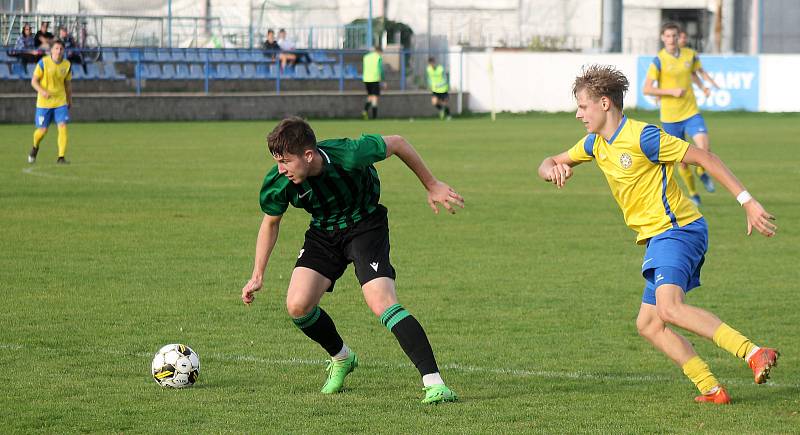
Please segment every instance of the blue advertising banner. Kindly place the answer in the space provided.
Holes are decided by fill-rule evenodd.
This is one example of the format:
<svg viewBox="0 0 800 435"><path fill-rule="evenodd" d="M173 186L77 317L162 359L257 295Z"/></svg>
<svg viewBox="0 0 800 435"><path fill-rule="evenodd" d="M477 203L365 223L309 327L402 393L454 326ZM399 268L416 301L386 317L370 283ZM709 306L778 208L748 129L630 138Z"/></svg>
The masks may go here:
<svg viewBox="0 0 800 435"><path fill-rule="evenodd" d="M695 86L694 91L700 111L715 111L738 110L759 111L759 62L757 57L751 56L707 56L701 55L700 60L703 67L720 87L720 89L711 88L711 93L708 98ZM645 96L642 92L648 68L654 56L639 56L638 61L638 74L639 82L636 87L637 91L637 108L648 110L654 110L658 108L655 98L651 96Z"/></svg>

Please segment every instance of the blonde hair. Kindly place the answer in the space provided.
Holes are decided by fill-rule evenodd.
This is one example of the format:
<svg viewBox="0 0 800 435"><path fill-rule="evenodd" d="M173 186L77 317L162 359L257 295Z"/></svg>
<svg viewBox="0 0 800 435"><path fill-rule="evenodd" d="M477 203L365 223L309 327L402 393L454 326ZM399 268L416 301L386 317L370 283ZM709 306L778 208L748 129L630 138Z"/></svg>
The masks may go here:
<svg viewBox="0 0 800 435"><path fill-rule="evenodd" d="M600 65L596 64L583 67L580 75L575 79L572 91L576 99L578 92L585 89L591 98L596 100L604 96L610 99L615 106L622 110L623 108L623 98L629 86L629 81L621 71L610 65Z"/></svg>

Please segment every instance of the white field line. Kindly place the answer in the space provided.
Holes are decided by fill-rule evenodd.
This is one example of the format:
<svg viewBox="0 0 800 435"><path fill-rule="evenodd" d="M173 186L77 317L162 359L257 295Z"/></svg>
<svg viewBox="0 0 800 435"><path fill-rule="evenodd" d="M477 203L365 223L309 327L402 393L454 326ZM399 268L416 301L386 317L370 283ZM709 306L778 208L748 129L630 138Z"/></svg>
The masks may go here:
<svg viewBox="0 0 800 435"><path fill-rule="evenodd" d="M126 184L148 185L153 183L131 180L116 180L103 178L83 177L49 173L45 172L35 171L36 166L32 166L22 169L22 173L29 175L40 177L76 181L83 181L103 183Z"/></svg>
<svg viewBox="0 0 800 435"><path fill-rule="evenodd" d="M157 182L141 180L121 179L116 179L97 177L88 177L72 175L56 174L39 171L36 166L30 166L21 170L23 174L39 177L75 181L101 183L121 185L152 186L184 187L201 188L238 188L242 186L235 184L221 184L203 183L177 184L170 182ZM78 164L81 166L100 166L89 164ZM70 166L76 166L76 164L70 164Z"/></svg>
<svg viewBox="0 0 800 435"><path fill-rule="evenodd" d="M528 377L550 379L557 379L624 382L674 382L680 378L676 376L636 375L597 373L582 371L552 371L497 367L485 367L448 363L439 366L444 371L450 371L493 374L524 378ZM232 362L240 361L285 366L322 366L326 364L324 360L297 358L273 359L247 355L234 355L215 352L204 352L202 358L206 360L216 360ZM68 350L73 351L77 348L61 349L45 347L33 347L11 343L0 343L0 351L18 351L27 350L57 352L61 350ZM376 360L365 362L359 361L359 367L374 368L405 369L410 367L410 363L404 364ZM747 380L726 380L723 384L739 386L753 385L746 367L742 371L748 375ZM795 388L800 388L800 384L784 383L777 383L770 381L762 387ZM155 353L139 352L123 352L128 355L144 358L151 358ZM86 347L76 349L83 353L94 353L96 349Z"/></svg>

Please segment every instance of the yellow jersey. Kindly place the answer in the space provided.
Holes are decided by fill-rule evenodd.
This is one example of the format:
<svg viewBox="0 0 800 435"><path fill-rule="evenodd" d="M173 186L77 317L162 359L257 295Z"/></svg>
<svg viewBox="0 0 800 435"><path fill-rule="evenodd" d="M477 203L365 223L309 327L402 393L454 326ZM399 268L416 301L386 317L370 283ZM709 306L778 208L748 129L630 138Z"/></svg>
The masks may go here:
<svg viewBox="0 0 800 435"><path fill-rule="evenodd" d="M669 229L686 225L702 217L697 208L685 197L672 176L674 163L682 160L690 144L667 134L659 127L623 117L622 122L612 137L608 141L598 134L588 134L568 151L570 159L575 162L586 162L594 159L606 178L613 196L622 210L625 222L630 228L638 233L636 243L643 244L648 239Z"/></svg>
<svg viewBox="0 0 800 435"><path fill-rule="evenodd" d="M49 98L44 98L40 93L37 98L37 108L55 108L63 106L67 104L65 81L71 80L71 63L65 59L57 64L49 55L41 58L37 64L33 74L39 79L39 84L49 93Z"/></svg>
<svg viewBox="0 0 800 435"><path fill-rule="evenodd" d="M688 119L699 112L692 85L692 75L702 67L701 63L697 54L692 48L680 48L678 57L669 53L664 49L660 50L656 57L654 57L647 71L647 78L657 81L659 89L671 89L678 88L687 90L683 97L660 96L660 116L661 122L678 122Z"/></svg>

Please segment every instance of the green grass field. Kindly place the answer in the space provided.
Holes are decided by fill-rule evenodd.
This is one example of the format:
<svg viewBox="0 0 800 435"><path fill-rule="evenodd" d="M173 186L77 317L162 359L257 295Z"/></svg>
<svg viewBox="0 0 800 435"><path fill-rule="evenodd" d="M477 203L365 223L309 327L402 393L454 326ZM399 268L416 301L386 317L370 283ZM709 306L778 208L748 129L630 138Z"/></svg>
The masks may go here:
<svg viewBox="0 0 800 435"><path fill-rule="evenodd" d="M454 216L432 214L422 188L411 172L396 158L378 164L383 186L382 203L389 207L393 257L400 300L426 327L445 379L463 400L435 408L421 405L422 391L416 370L364 303L351 269L322 303L363 363L348 379L348 391L331 397L320 395L326 354L293 326L284 308L285 289L309 219L303 210L289 210L257 301L249 308L240 303L240 290L251 274L255 238L261 216L257 200L262 177L271 165L263 139L276 122L72 124L69 167L55 166L55 129L48 134L35 166L25 162L33 126L0 125L0 298L0 431L58 433L89 432L377 433L646 432L787 433L800 431L800 308L797 261L800 256L797 137L798 115L706 114L714 149L768 210L778 216L779 234L773 239L745 235L744 212L726 191L703 197L711 240L701 288L689 293L689 302L711 310L757 342L781 348L784 354L768 385L756 386L747 365L691 333L689 338L730 391L735 404L725 407L694 405L695 388L674 365L637 335L635 324L643 283L639 273L642 254L594 164L580 166L567 188L560 191L534 177L541 158L572 146L584 133L571 114L521 116L475 117L444 123L430 120L312 121L319 138L355 136L363 132L404 135L416 146L436 175L463 193L468 207ZM160 346L173 342L189 344L200 354L202 366L199 384L188 390L162 390L149 377L150 358ZM633 118L656 121L654 113L634 113Z"/></svg>

